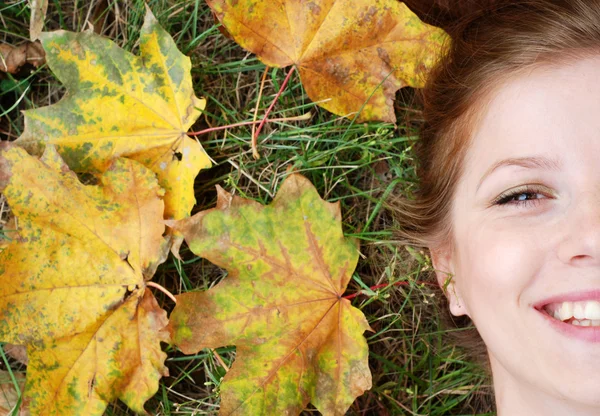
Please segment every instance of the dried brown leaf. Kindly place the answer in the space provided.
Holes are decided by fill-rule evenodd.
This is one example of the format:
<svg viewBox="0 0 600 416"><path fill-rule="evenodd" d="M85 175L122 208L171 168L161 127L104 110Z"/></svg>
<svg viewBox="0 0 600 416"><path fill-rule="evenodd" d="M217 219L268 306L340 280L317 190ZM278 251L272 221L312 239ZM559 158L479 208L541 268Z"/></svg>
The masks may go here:
<svg viewBox="0 0 600 416"><path fill-rule="evenodd" d="M26 346L7 343L2 346L2 347L6 355L7 355L21 363L27 365L28 363L27 349Z"/></svg>
<svg viewBox="0 0 600 416"><path fill-rule="evenodd" d="M26 405L22 401L18 409L16 407L19 401L19 393L16 388L12 378L14 377L21 392L23 391L25 383L25 374L17 372L13 372L12 376L6 371L0 371L0 415L21 416L28 416L30 413Z"/></svg>
<svg viewBox="0 0 600 416"><path fill-rule="evenodd" d="M45 53L41 44L38 40L34 42L27 42L18 46L14 46L4 43L0 45L0 72L7 72L12 74L17 73L22 66L26 64L30 64L36 67L45 64Z"/></svg>
<svg viewBox="0 0 600 416"><path fill-rule="evenodd" d="M30 0L31 13L30 24L30 40L33 41L37 40L39 36L43 29L44 23L46 16L48 5L48 0Z"/></svg>

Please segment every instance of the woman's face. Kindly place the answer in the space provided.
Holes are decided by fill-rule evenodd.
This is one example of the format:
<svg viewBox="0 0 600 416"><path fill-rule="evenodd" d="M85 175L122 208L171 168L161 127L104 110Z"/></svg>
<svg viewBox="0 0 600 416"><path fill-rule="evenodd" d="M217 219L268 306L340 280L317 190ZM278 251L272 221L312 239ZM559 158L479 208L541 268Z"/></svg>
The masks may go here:
<svg viewBox="0 0 600 416"><path fill-rule="evenodd" d="M600 56L553 68L539 68L504 84L493 96L475 132L453 203L453 250L434 254L435 268L453 272L455 285L449 291L452 312L457 315L466 314L471 317L484 340L489 351L495 383L516 383L524 395L541 393L587 405L600 405ZM573 314L581 319L573 324Z"/></svg>

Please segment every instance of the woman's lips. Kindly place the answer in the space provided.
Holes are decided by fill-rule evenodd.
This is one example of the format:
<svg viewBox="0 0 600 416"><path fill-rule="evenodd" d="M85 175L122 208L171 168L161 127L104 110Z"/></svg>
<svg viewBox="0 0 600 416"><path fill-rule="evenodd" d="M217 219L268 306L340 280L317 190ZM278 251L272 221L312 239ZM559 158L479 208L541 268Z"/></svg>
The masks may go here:
<svg viewBox="0 0 600 416"><path fill-rule="evenodd" d="M550 326L560 333L570 338L595 343L600 343L600 326L597 325L600 318L599 304L600 300L600 289L594 289L592 290L571 292L553 296L535 304L534 308Z"/></svg>
<svg viewBox="0 0 600 416"><path fill-rule="evenodd" d="M538 302L533 306L538 310L542 309L544 306L552 303L585 301L592 300L596 300L600 301L600 289L593 289L595 290L579 291L573 292L556 295Z"/></svg>
<svg viewBox="0 0 600 416"><path fill-rule="evenodd" d="M570 338L593 343L600 343L600 326L577 326L570 323L566 323L551 316L542 308L540 309L534 308L550 326L563 335Z"/></svg>

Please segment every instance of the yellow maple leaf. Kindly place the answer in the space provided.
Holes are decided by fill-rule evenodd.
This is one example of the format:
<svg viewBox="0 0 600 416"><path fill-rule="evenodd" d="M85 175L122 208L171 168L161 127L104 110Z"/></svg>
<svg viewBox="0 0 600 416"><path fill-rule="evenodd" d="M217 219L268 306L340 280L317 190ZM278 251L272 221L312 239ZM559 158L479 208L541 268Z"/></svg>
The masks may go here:
<svg viewBox="0 0 600 416"><path fill-rule="evenodd" d="M269 66L283 67L294 64L298 68L302 82L309 97L326 109L338 115L348 116L360 112L359 121L375 120L394 121L393 99L397 90L403 86L422 87L428 71L434 63L448 38L443 30L425 24L399 0L313 0L309 1L285 0L262 1L248 0L206 0L209 5L236 42L246 49L256 54L259 59Z"/></svg>
<svg viewBox="0 0 600 416"><path fill-rule="evenodd" d="M2 153L11 175L4 194L19 222L19 235L0 254L0 341L27 345L29 360L25 395L30 401L32 413L48 415L100 415L110 400L120 398L137 411L143 411L143 403L157 391L159 378L166 373L160 342L169 339L162 329L167 323L166 312L161 310L146 287L158 264L165 259L168 247L164 237L162 190L152 172L137 162L122 158L115 160L100 178L100 185L83 185L64 163L54 147L49 145L40 161L17 147Z"/></svg>
<svg viewBox="0 0 600 416"><path fill-rule="evenodd" d="M115 157L124 156L140 162L157 174L161 188L166 189L165 202L165 217L178 219L188 216L195 202L193 186L195 177L201 169L211 166L210 160L197 140L190 138L186 133L204 109L206 101L195 97L190 76L191 61L178 50L173 40L159 24L148 8L140 38L140 56L136 56L120 48L113 42L90 31L75 33L62 30L40 34L49 67L69 91L59 103L50 106L25 111L25 130L16 142L36 154L41 154L45 144L54 144L70 168L77 172L104 171Z"/></svg>
<svg viewBox="0 0 600 416"><path fill-rule="evenodd" d="M171 315L169 327L173 342L185 353L194 353L203 348L236 345L236 360L220 386L222 415L298 415L310 401L323 415L344 415L355 398L371 387L371 376L368 364L368 345L362 333L370 328L364 314L342 297L358 260L357 241L343 237L339 204L324 202L308 179L296 174L285 179L272 204L267 206L229 194L219 188L218 206L173 224L176 229L183 233L191 251L228 270L229 275L215 287L207 291L181 294Z"/></svg>
<svg viewBox="0 0 600 416"><path fill-rule="evenodd" d="M169 375L164 363L166 355L161 349L158 341L168 342L168 334L162 330L168 323L166 312L159 307L151 292L147 291L141 296L130 296L120 307L109 313L89 329L81 333L48 342L41 348L33 344L28 347L29 363L27 369L26 395L31 399L31 409L42 415L102 415L107 404L117 397L138 413L144 413L144 402L157 391L160 377Z"/></svg>

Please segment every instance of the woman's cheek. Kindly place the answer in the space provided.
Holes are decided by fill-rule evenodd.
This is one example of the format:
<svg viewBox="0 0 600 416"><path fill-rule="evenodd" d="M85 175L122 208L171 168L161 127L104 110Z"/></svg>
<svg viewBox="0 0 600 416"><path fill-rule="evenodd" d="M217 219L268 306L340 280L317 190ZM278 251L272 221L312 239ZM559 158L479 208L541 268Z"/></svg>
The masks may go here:
<svg viewBox="0 0 600 416"><path fill-rule="evenodd" d="M473 224L467 231L459 250L460 254L459 264L466 269L456 273L460 280L461 290L472 304L471 308L478 309L478 300L487 299L492 302L502 301L517 304L521 294L537 277L544 264L547 236L545 231L529 226L514 226L505 222Z"/></svg>

